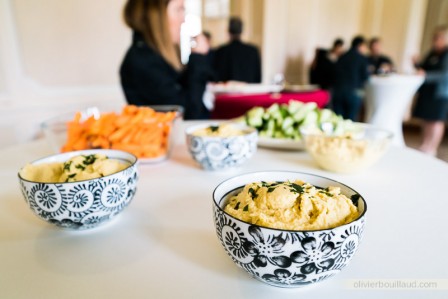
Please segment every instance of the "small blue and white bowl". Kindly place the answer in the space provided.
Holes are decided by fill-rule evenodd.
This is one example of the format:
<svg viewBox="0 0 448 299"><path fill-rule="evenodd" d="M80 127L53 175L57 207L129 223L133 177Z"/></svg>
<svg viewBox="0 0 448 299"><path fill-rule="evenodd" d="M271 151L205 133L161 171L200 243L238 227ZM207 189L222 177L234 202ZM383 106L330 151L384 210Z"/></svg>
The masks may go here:
<svg viewBox="0 0 448 299"><path fill-rule="evenodd" d="M243 131L242 135L226 137L206 136L195 136L194 132L200 129L219 125L219 123L205 123L207 124L195 125L186 129L186 136L188 149L195 161L198 162L201 167L207 170L222 170L239 166L249 160L255 153L257 149L257 144L258 134L256 129L238 123L232 124L237 129Z"/></svg>
<svg viewBox="0 0 448 299"><path fill-rule="evenodd" d="M113 150L83 150L53 155L30 163L35 164L58 162L64 162L75 156L83 155L102 154L111 159L116 159L130 164L127 168L113 174L99 178L75 182L55 183L43 183L30 181L22 178L19 171L19 181L22 193L26 202L34 213L40 218L59 227L77 230L81 230L93 228L109 221L126 208L134 197L138 180L137 159L134 155L123 151Z"/></svg>
<svg viewBox="0 0 448 299"><path fill-rule="evenodd" d="M255 278L270 285L287 288L295 288L310 285L324 280L337 274L348 265L357 250L363 235L367 206L364 198L351 188L336 181L319 176L298 172L269 171L251 173L237 176L223 182L214 190L213 197L214 202L213 209L215 226L217 235L223 247L234 263L246 271ZM347 224L329 229L306 231L295 231L269 228L244 222L226 213L224 209L230 196L238 193L248 183L264 181L283 181L301 179L315 186L326 188L330 186L340 187L343 194L350 198L357 207L360 215L357 219Z"/></svg>

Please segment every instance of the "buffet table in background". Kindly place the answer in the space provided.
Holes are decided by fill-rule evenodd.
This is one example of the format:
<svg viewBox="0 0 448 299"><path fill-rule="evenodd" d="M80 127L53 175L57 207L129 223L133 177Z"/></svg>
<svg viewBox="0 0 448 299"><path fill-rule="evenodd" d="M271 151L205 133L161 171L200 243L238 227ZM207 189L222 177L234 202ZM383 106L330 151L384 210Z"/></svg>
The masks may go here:
<svg viewBox="0 0 448 299"><path fill-rule="evenodd" d="M366 87L366 120L370 123L382 128L390 130L394 135L393 143L396 145L405 146L402 127L405 114L409 107L416 92L424 80L424 76L412 75L403 75L393 74L386 76L372 76L369 81Z"/></svg>
<svg viewBox="0 0 448 299"><path fill-rule="evenodd" d="M322 109L329 101L330 96L328 92L324 90L314 90L316 91L296 92L268 93L258 94L236 94L230 93L216 94L214 108L211 114L212 119L229 119L238 117L242 115L253 107L256 106L268 107L275 103L287 103L291 100L295 100L307 103L308 102L315 102Z"/></svg>
<svg viewBox="0 0 448 299"><path fill-rule="evenodd" d="M158 164L139 164L140 178L136 195L128 208L109 224L90 231L68 231L56 228L37 218L26 204L20 191L17 172L26 163L52 153L45 139L0 150L0 298L43 298L47 299L58 298L158 298L215 298L255 298L259 299L286 298L371 298L447 298L448 240L445 235L447 202L445 193L440 191L448 176L448 164L406 147L393 147L373 168L355 175L334 174L318 169L306 152L259 149L253 158L240 168L223 172L204 171L195 164L187 150L183 132L179 132L179 140L170 159ZM252 278L243 270L238 268L226 254L216 236L212 212L212 192L219 183L231 177L244 173L263 170L299 171L325 176L351 186L365 197L367 204L367 223L362 242L352 261L343 271L327 281L301 289L283 289L269 286ZM443 281L438 290L412 289L363 288L358 282L406 280ZM184 128L194 123L185 121Z"/></svg>

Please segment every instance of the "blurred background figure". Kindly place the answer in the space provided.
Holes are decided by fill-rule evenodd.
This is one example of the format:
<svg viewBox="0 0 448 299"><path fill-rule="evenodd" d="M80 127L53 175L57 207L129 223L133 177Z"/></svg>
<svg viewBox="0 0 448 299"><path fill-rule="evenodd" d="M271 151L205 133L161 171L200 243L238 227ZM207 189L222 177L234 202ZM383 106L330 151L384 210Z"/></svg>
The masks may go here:
<svg viewBox="0 0 448 299"><path fill-rule="evenodd" d="M216 50L214 64L214 69L217 75L218 81L238 81L250 83L261 83L261 61L259 51L255 46L245 43L241 41L241 35L243 31L243 21L238 17L232 17L229 21L228 31L230 39L229 43L220 47Z"/></svg>
<svg viewBox="0 0 448 299"><path fill-rule="evenodd" d="M133 31L133 38L132 43L125 56L120 69L121 84L128 103L136 105L180 105L185 108L184 119L199 119L208 117L208 111L204 105L202 99L209 72L206 53L210 50L207 40L202 34L195 38L195 44L186 67L181 64L179 56L179 49L181 25L184 21L184 0L128 0L124 9L124 19L126 23Z"/></svg>
<svg viewBox="0 0 448 299"><path fill-rule="evenodd" d="M333 45L330 51L329 52L328 56L330 60L336 62L343 53L344 55L345 50L344 49L344 42L341 38L337 38L333 43Z"/></svg>
<svg viewBox="0 0 448 299"><path fill-rule="evenodd" d="M215 51L216 50L212 49L212 36L210 32L208 31L203 31L202 33L203 35L206 39L207 45L208 43L209 50L207 54L207 60L210 65L212 65L214 60L215 55Z"/></svg>
<svg viewBox="0 0 448 299"><path fill-rule="evenodd" d="M351 48L338 59L335 70L335 80L333 90L333 110L338 114L343 116L344 118L356 121L359 113L362 101L360 94L360 92L369 76L367 59L365 55L366 51L366 46L365 39L361 36L357 36L352 41Z"/></svg>
<svg viewBox="0 0 448 299"><path fill-rule="evenodd" d="M375 37L370 40L369 45L369 54L368 58L369 68L369 72L372 74L386 74L391 72L395 69L392 61L389 57L382 54L382 46L380 38Z"/></svg>
<svg viewBox="0 0 448 299"><path fill-rule="evenodd" d="M212 36L210 32L208 31L203 31L202 33L206 39L209 49L209 50L206 56L207 56L207 61L209 68L209 72L208 81L212 82L216 82L218 81L216 72L214 70L215 51L216 50L212 48Z"/></svg>
<svg viewBox="0 0 448 299"><path fill-rule="evenodd" d="M420 64L416 64L417 69L420 74L425 75L425 81L419 90L417 101L413 112L414 116L423 120L423 141L419 149L423 152L435 156L444 135L445 123L448 117L448 26L440 26L434 30L432 44L432 48L426 57Z"/></svg>
<svg viewBox="0 0 448 299"><path fill-rule="evenodd" d="M315 57L311 65L310 70L310 83L319 85L323 89L330 90L334 84L335 76L335 69L336 63L340 56L345 52L343 47L344 43L342 39L339 38L334 41L331 49L329 50L318 48L316 51Z"/></svg>

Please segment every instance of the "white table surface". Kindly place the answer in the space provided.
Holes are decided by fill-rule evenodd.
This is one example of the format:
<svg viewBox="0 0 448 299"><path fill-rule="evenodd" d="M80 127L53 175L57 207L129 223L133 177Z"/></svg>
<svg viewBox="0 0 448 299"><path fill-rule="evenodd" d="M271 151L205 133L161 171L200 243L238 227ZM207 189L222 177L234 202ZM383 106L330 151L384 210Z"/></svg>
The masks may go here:
<svg viewBox="0 0 448 299"><path fill-rule="evenodd" d="M306 153L274 151L262 149L242 168L225 172L207 172L198 168L190 157L183 142L176 147L170 160L156 165L140 165L141 175L136 196L131 204L116 220L104 227L85 232L67 231L55 228L34 216L23 200L18 184L17 171L25 163L49 154L50 150L44 140L0 150L0 298L258 298L422 298L448 298L448 289L432 291L392 290L358 290L349 287L350 281L361 279L448 279L448 238L446 234L448 206L448 164L407 148L393 147L378 164L369 170L355 175L339 175L319 170ZM308 172L323 175L346 183L364 196L368 206L366 228L363 241L351 264L336 276L317 285L302 289L282 289L269 286L254 279L233 264L216 237L212 216L212 190L222 181L237 174L259 170L287 170Z"/></svg>

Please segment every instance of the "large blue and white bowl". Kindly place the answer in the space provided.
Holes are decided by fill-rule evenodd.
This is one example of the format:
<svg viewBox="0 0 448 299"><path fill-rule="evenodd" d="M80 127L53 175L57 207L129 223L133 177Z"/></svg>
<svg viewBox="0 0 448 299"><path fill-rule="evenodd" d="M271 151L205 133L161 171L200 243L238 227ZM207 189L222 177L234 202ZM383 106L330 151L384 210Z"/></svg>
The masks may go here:
<svg viewBox="0 0 448 299"><path fill-rule="evenodd" d="M239 166L249 160L255 153L257 149L257 144L258 134L256 129L237 123L233 124L236 128L242 131L244 135L226 137L204 136L195 136L193 133L199 129L208 127L212 125L220 125L217 123L205 123L207 124L195 125L187 128L186 133L187 143L188 149L195 161L203 168L207 170L222 170Z"/></svg>
<svg viewBox="0 0 448 299"><path fill-rule="evenodd" d="M58 162L64 162L75 156L81 155L102 154L111 159L116 159L130 164L127 168L113 174L99 178L75 182L57 183L40 183L27 180L18 175L22 193L26 202L33 212L40 218L59 227L77 230L91 229L109 221L126 208L134 197L138 180L137 159L134 155L123 151L113 150L83 150L54 155L30 163L35 164Z"/></svg>
<svg viewBox="0 0 448 299"><path fill-rule="evenodd" d="M214 203L213 208L215 226L218 238L227 253L235 264L246 271L255 278L270 285L288 288L302 287L322 281L337 274L348 265L357 250L363 235L367 206L364 198L351 188L336 181L315 175L297 172L272 171L251 173L238 176L225 181L218 185L213 194ZM336 186L341 188L342 193L350 198L358 208L360 215L356 220L344 225L329 229L309 231L295 231L269 228L248 223L235 218L223 211L229 197L239 192L246 184L261 181L282 181L299 179L320 187Z"/></svg>

